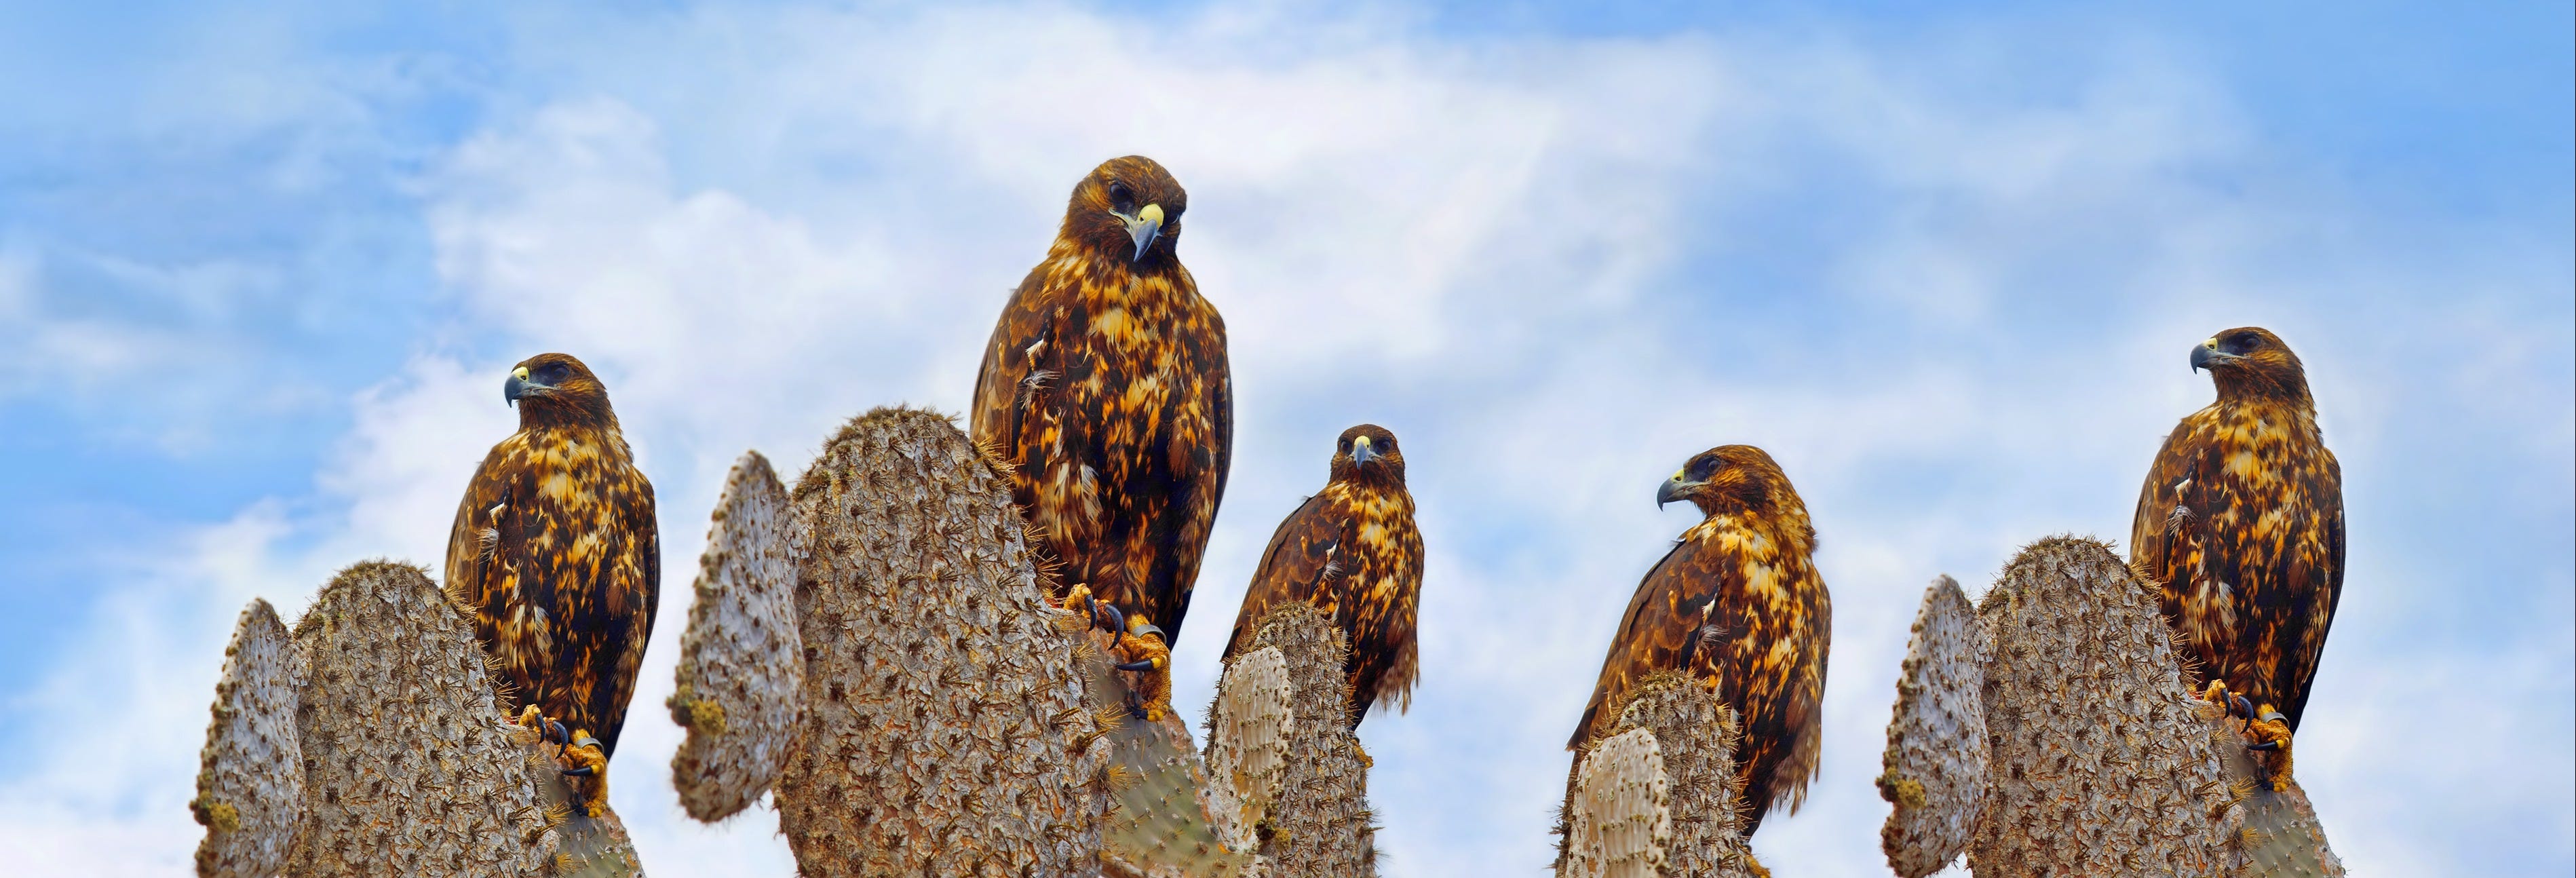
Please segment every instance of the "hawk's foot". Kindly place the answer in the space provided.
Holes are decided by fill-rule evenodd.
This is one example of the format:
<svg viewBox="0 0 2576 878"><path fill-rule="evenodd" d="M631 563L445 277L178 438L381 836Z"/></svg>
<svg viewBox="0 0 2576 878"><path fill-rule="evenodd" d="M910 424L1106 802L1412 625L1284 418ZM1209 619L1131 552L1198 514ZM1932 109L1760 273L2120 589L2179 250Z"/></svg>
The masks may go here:
<svg viewBox="0 0 2576 878"><path fill-rule="evenodd" d="M2229 691L2221 681L2212 680L2202 697L2222 706L2229 716L2243 721L2239 732L2251 742L2247 745L2264 777L2265 782L2273 792L2285 792L2290 784L2292 769L2292 734L2284 717L2268 703L2259 706L2245 697Z"/></svg>
<svg viewBox="0 0 2576 878"><path fill-rule="evenodd" d="M583 731L574 731L570 740L558 753L559 770L574 794L574 803L587 817L596 818L602 816L606 803L605 771L607 759L600 743Z"/></svg>

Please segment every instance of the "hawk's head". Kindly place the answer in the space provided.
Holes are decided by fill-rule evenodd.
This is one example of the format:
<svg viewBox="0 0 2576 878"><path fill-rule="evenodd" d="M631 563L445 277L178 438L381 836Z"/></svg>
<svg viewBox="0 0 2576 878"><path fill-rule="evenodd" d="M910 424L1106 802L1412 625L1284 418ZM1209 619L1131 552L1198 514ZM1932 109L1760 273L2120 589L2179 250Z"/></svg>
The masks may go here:
<svg viewBox="0 0 2576 878"><path fill-rule="evenodd" d="M1059 236L1091 250L1099 257L1117 264L1131 264L1140 270L1172 264L1176 260L1175 247L1187 201L1186 192L1160 164L1143 156L1129 156L1105 161L1074 188Z"/></svg>
<svg viewBox="0 0 2576 878"><path fill-rule="evenodd" d="M505 400L519 408L522 427L563 424L613 425L615 420L603 385L581 361L569 354L547 353L529 358L516 365L505 382Z"/></svg>
<svg viewBox="0 0 2576 878"><path fill-rule="evenodd" d="M1767 453L1750 445L1725 445L1696 455L1660 486L1657 494L1658 506L1685 499L1699 508L1706 516L1728 511L1762 513L1777 511L1804 514L1803 505L1784 473Z"/></svg>
<svg viewBox="0 0 2576 878"><path fill-rule="evenodd" d="M2269 331L2258 327L2241 327L2223 331L2201 342L2190 353L2190 363L2194 371L2205 368L2210 370L2221 397L2270 396L2305 401L2310 397L2301 362L2280 338Z"/></svg>
<svg viewBox="0 0 2576 878"><path fill-rule="evenodd" d="M1405 462L1395 436L1388 429L1372 424L1362 424L1348 429L1341 434L1331 464L1331 481L1350 481L1399 487L1404 483Z"/></svg>

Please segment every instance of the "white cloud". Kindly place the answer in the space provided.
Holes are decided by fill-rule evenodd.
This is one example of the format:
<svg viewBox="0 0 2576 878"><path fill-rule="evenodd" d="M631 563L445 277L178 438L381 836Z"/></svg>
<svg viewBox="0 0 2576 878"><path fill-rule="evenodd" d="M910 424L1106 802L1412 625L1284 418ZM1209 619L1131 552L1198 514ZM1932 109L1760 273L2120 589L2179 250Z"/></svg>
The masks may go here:
<svg viewBox="0 0 2576 878"><path fill-rule="evenodd" d="M1653 481L1691 451L1727 441L1760 443L1779 457L1814 509L1837 607L1824 774L1801 816L1768 820L1756 847L1781 874L1877 874L1875 769L1898 653L1924 581L1946 570L1976 589L2021 542L2066 529L2123 538L2138 473L2169 423L2208 394L2180 370L2184 345L2249 315L2321 341L2309 358L2351 472L2400 457L2374 443L2427 384L2519 382L2566 343L2562 332L2473 321L2412 327L2433 340L2504 339L2451 374L2379 375L2369 362L2391 331L2316 310L2318 281L2283 284L2264 246L2359 259L2370 238L2324 243L2317 209L2292 197L2253 203L2195 180L2256 150L2221 90L2138 52L2074 74L2060 101L2015 101L1959 85L1896 50L1824 39L1448 42L1388 19L1290 20L1277 8L1150 22L1037 4L897 13L700 11L617 23L533 21L521 44L548 47L551 88L461 143L419 181L442 278L476 354L435 348L355 403L356 426L319 480L321 503L254 508L132 595L210 594L170 630L102 632L135 653L73 664L46 698L83 724L192 729L231 613L253 591L296 608L333 565L381 553L435 563L465 475L510 423L494 388L507 362L543 349L576 352L602 373L662 501L666 618L679 619L715 485L743 447L762 448L793 477L834 422L876 404L908 401L959 410L994 311L1046 244L1072 182L1100 158L1137 151L1162 159L1193 193L1182 255L1230 322L1239 403L1236 471L1179 655L1181 704L1207 698L1217 650L1262 540L1322 475L1325 443L1344 425L1371 419L1404 433L1432 556L1423 604L1424 680L1412 713L1364 725L1390 873L1402 876L1532 874L1544 869L1569 732L1628 591L1684 521L1648 503ZM2443 771L2390 772L2368 755L2429 746L2443 718L2404 712L2432 690L2541 737L2496 748L2486 772L2533 758L2566 779L2564 689L2566 637L2454 658L2408 678L2381 674L2422 654L2392 644L2400 598L2372 596L2339 633L2329 673L2302 767L2354 862L2367 872L2435 868L2452 849L2394 809L2380 782L2447 802L2472 792ZM63 770L0 789L0 815L36 832L87 825L80 847L48 843L56 862L96 864L92 839L184 864L187 736L155 735L85 794ZM783 874L789 867L766 814L703 830L677 815L661 763L677 730L639 708L611 784L649 863L665 874ZM1692 267L1708 251L1776 272L1776 227L1839 220L1786 282ZM635 704L666 696L677 625L661 625ZM2564 783L2487 794L2503 809L2569 814ZM2538 411L2533 460L2570 445L2564 402ZM2505 275L2498 296L2528 295L2528 275ZM1809 186L1842 206L1799 211ZM2356 575L2377 596L2403 588L2382 576ZM163 680L135 688L102 672Z"/></svg>

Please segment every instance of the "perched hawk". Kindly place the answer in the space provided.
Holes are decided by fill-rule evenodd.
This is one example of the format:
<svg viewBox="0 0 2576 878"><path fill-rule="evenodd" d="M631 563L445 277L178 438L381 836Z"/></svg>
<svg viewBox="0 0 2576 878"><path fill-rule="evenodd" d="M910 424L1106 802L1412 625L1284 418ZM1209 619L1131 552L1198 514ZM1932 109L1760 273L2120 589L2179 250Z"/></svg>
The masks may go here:
<svg viewBox="0 0 2576 878"><path fill-rule="evenodd" d="M606 800L603 770L617 743L658 604L659 556L653 488L635 465L601 382L578 360L565 354L543 354L519 363L505 382L505 399L519 407L520 430L492 448L470 482L453 525L446 563L446 588L474 617L477 636L498 663L505 705L524 706L563 748L559 750L592 817Z"/></svg>
<svg viewBox="0 0 2576 878"><path fill-rule="evenodd" d="M1346 669L1351 688L1347 722L1355 729L1372 704L1407 710L1416 669L1415 619L1423 568L1423 542L1413 520L1414 504L1404 485L1404 458L1391 431L1375 425L1357 425L1342 433L1331 461L1329 483L1282 522L1261 558L1224 653L1230 658L1274 605L1310 601L1330 615L1350 640Z"/></svg>
<svg viewBox="0 0 2576 878"><path fill-rule="evenodd" d="M2289 769L2286 740L2299 723L2341 590L2346 550L2339 463L2323 442L2301 362L2277 336L2259 327L2224 330L2193 348L2189 359L2194 370L2209 368L2217 390L2216 402L2185 417L2166 439L2143 486L2131 537L2132 565L2163 586L2162 608L2204 679L2246 701L2235 709L2268 728L2255 730L2276 753L2266 766L2276 787L2286 786Z"/></svg>
<svg viewBox="0 0 2576 878"><path fill-rule="evenodd" d="M1042 536L1040 545L1060 564L1059 599L1088 595L1127 613L1140 616L1176 643L1227 477L1232 439L1232 399L1223 322L1175 255L1187 194L1165 169L1150 159L1132 156L1106 161L1077 184L1049 255L1025 277L1004 309L984 355L972 409L972 436L1012 465L1013 498Z"/></svg>
<svg viewBox="0 0 2576 878"><path fill-rule="evenodd" d="M1658 504L1688 499L1706 518L1688 531L1638 586L1614 638L1594 693L1568 746L1576 750L1613 721L1630 688L1653 671L1685 668L1739 715L1743 733L1734 756L1744 791L1745 834L1749 837L1771 806L1784 801L1794 814L1818 768L1822 698L1830 638L1831 598L1811 558L1817 541L1804 504L1776 463L1758 447L1730 444L1698 454L1659 488Z"/></svg>

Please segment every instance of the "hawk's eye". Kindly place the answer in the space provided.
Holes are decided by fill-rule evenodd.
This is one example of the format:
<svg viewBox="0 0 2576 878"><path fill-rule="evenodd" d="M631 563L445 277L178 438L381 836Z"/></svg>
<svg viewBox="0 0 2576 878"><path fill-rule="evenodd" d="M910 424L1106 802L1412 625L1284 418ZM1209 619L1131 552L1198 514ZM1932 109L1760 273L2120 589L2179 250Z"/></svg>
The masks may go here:
<svg viewBox="0 0 2576 878"><path fill-rule="evenodd" d="M1372 440L1373 444L1382 445L1385 452L1392 453L1397 450L1397 444L1395 439L1391 436L1381 440Z"/></svg>
<svg viewBox="0 0 2576 878"><path fill-rule="evenodd" d="M1123 213L1133 212L1135 199L1133 191L1123 182L1113 181L1108 186L1109 195L1115 209Z"/></svg>
<svg viewBox="0 0 2576 878"><path fill-rule="evenodd" d="M558 363L549 363L536 370L534 376L540 384L553 385L561 383L567 376L568 370L565 365Z"/></svg>
<svg viewBox="0 0 2576 878"><path fill-rule="evenodd" d="M1353 444L1351 439L1347 438L1341 438L1338 443L1338 447L1341 452L1346 453L1350 452Z"/></svg>
<svg viewBox="0 0 2576 878"><path fill-rule="evenodd" d="M1699 459L1691 462L1687 469L1687 481L1705 481L1712 476L1717 468L1717 462L1709 459Z"/></svg>

